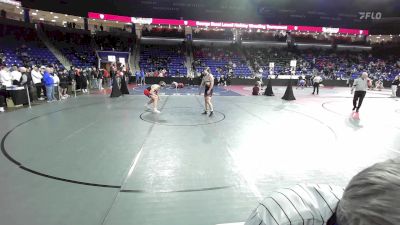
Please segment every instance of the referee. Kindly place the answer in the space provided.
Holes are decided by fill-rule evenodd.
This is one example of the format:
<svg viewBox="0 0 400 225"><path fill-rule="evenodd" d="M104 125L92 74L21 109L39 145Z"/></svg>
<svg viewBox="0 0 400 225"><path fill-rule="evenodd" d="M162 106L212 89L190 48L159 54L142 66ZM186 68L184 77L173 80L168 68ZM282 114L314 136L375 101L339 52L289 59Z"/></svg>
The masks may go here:
<svg viewBox="0 0 400 225"><path fill-rule="evenodd" d="M298 185L293 187L282 189L272 193L269 197L265 198L251 214L245 225L306 225L310 224L321 225L328 225L332 224L330 219L334 215L338 203L343 193L343 188L335 186L323 185Z"/></svg>
<svg viewBox="0 0 400 225"><path fill-rule="evenodd" d="M344 191L340 187L325 185L301 185L276 191L259 203L258 207L251 214L245 225L356 225L399 225L400 217L400 158L397 158L378 163L363 170L353 177Z"/></svg>
<svg viewBox="0 0 400 225"><path fill-rule="evenodd" d="M363 72L361 76L362 77L360 77L354 81L351 91L351 94L353 94L354 89L355 89L353 101L353 112L355 109L357 113L358 113L361 106L364 98L366 94L366 91L368 87L368 74L365 72ZM357 104L358 101L358 106Z"/></svg>

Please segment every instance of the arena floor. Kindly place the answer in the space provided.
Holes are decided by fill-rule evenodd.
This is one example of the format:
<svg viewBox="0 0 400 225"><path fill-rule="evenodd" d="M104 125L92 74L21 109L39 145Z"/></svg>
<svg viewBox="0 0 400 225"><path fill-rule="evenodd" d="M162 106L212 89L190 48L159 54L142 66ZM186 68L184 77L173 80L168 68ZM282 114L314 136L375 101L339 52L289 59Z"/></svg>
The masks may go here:
<svg viewBox="0 0 400 225"><path fill-rule="evenodd" d="M162 113L158 115L144 111L145 98L140 87L135 88L131 95L113 99L102 93L95 93L59 102L22 109L0 115L0 133L2 154L0 158L0 225L195 225L209 225L244 222L258 202L272 190L301 183L328 183L344 187L352 176L362 169L376 162L400 155L400 99L390 98L389 90L368 92L358 120L351 118L352 97L348 88L322 88L319 96L313 96L310 89L294 90L297 101L287 102L280 99L284 92L284 87L274 87L275 97L249 96L251 87L236 86L227 88L218 88L213 99L217 114L212 118L201 115L203 100L194 87L181 90L168 89L163 91L161 106Z"/></svg>

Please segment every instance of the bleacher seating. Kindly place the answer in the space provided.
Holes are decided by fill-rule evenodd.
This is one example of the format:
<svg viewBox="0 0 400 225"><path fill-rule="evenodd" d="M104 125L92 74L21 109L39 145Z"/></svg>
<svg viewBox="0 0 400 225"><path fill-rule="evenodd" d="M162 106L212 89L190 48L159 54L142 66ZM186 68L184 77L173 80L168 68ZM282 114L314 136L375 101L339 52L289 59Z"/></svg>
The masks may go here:
<svg viewBox="0 0 400 225"><path fill-rule="evenodd" d="M135 42L135 36L130 33L126 32L114 33L102 31L97 31L94 37L96 43L99 49L97 50L110 51L118 51L127 52L131 50Z"/></svg>
<svg viewBox="0 0 400 225"><path fill-rule="evenodd" d="M196 71L200 73L200 72L204 71L206 67L210 67L211 73L217 77L223 75L225 76L229 74L229 70L233 72L233 76L244 77L249 77L253 74L247 65L246 59L237 51L232 48L215 47L213 48L206 47L201 48L195 48L194 52L195 64Z"/></svg>
<svg viewBox="0 0 400 225"><path fill-rule="evenodd" d="M21 66L44 65L53 64L62 67L62 66L55 56L44 45L39 39L35 30L32 26L23 24L10 24L0 24L0 47L2 50L5 58L4 63L8 66L14 65Z"/></svg>
<svg viewBox="0 0 400 225"><path fill-rule="evenodd" d="M195 29L193 32L193 38L196 39L215 39L232 40L233 38L233 34L231 30L211 30Z"/></svg>
<svg viewBox="0 0 400 225"><path fill-rule="evenodd" d="M184 38L185 36L184 29L168 28L167 26L166 28L162 27L143 27L142 32L142 36L149 37L161 37L180 38Z"/></svg>
<svg viewBox="0 0 400 225"><path fill-rule="evenodd" d="M79 68L84 68L91 67L97 63L96 55L94 50L91 46L91 37L89 32L83 31L67 28L61 28L47 25L43 27L47 36L52 42L62 53L67 59L71 61L72 65Z"/></svg>
<svg viewBox="0 0 400 225"><path fill-rule="evenodd" d="M356 52L344 51L324 50L317 50L313 49L301 50L295 49L290 50L286 48L279 49L254 49L250 48L245 50L253 68L257 72L261 72L264 77L269 76L269 62L275 62L274 75L281 74L290 74L290 60L294 59L297 60L295 75L309 75L316 72L323 73L325 79L348 78L355 78L359 76L361 72L366 71L374 78L377 79L392 80L400 71L400 63L397 63L395 57L379 57L376 55L369 52Z"/></svg>
<svg viewBox="0 0 400 225"><path fill-rule="evenodd" d="M163 69L167 70L167 76L187 76L187 69L185 66L185 59L184 50L182 46L162 46L146 45L142 45L141 48L140 60L139 62L140 68L144 69L147 72L154 71L158 71Z"/></svg>

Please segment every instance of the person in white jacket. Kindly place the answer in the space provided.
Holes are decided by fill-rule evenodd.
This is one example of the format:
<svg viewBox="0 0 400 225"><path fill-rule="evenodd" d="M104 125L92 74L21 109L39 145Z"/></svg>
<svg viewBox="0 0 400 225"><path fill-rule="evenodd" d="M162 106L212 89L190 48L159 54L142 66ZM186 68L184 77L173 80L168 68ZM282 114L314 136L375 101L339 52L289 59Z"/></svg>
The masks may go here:
<svg viewBox="0 0 400 225"><path fill-rule="evenodd" d="M13 85L18 85L18 86L20 85L20 81L21 81L22 74L18 69L18 67L14 65L12 68L12 72L9 74L11 74L12 82Z"/></svg>
<svg viewBox="0 0 400 225"><path fill-rule="evenodd" d="M45 99L41 97L41 92L43 88L42 81L43 76L42 75L40 72L38 67L37 66L33 66L31 73L32 80L36 88L36 93L38 100L43 100Z"/></svg>
<svg viewBox="0 0 400 225"><path fill-rule="evenodd" d="M3 65L0 71L0 83L5 86L7 87L12 86L12 79L11 75L8 70L8 68L4 66Z"/></svg>

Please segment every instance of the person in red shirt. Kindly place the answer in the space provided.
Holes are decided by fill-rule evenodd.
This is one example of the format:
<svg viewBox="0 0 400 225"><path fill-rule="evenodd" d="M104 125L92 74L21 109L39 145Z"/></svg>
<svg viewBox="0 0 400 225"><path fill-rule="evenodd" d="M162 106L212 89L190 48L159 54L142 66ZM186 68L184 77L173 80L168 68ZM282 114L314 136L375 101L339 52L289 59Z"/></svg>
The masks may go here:
<svg viewBox="0 0 400 225"><path fill-rule="evenodd" d="M260 95L260 81L257 81L254 87L253 88L252 95Z"/></svg>

